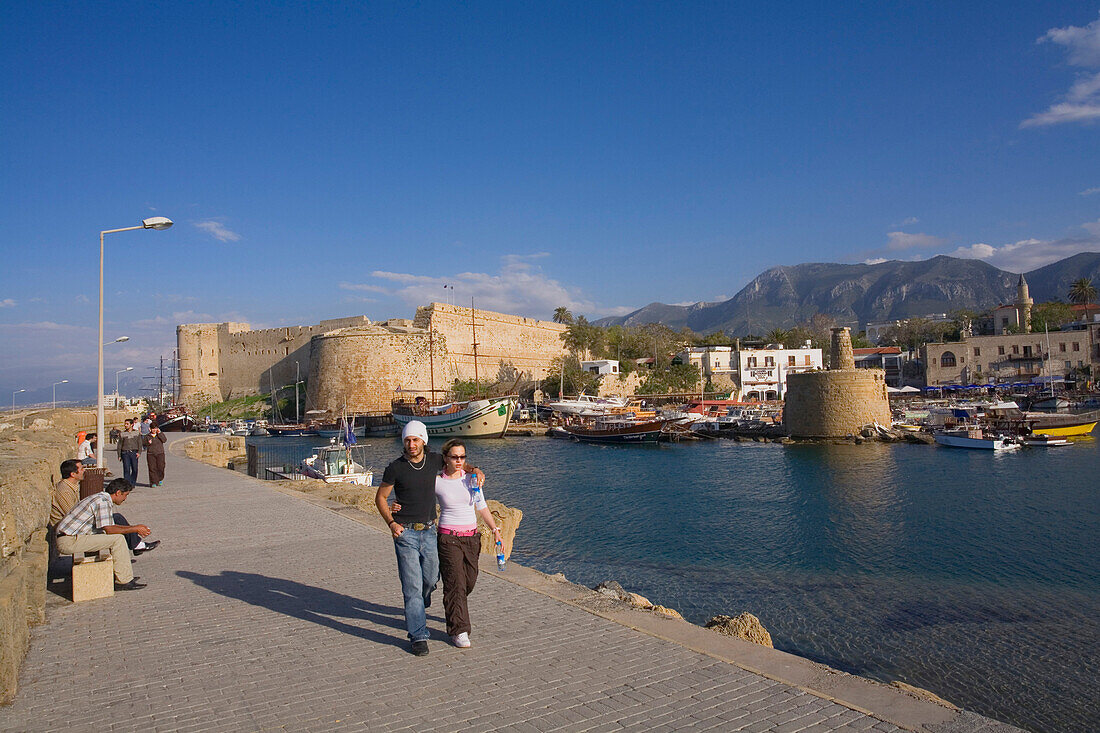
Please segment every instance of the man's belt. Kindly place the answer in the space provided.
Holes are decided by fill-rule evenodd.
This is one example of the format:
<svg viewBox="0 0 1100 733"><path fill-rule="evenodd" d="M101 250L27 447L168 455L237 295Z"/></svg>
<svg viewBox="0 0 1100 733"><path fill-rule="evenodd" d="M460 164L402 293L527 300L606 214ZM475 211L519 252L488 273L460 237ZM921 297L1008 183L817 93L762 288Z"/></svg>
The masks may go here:
<svg viewBox="0 0 1100 733"><path fill-rule="evenodd" d="M412 522L403 522L400 520L395 520L405 528L417 531L422 531L430 529L435 525L434 521L426 522L428 523Z"/></svg>

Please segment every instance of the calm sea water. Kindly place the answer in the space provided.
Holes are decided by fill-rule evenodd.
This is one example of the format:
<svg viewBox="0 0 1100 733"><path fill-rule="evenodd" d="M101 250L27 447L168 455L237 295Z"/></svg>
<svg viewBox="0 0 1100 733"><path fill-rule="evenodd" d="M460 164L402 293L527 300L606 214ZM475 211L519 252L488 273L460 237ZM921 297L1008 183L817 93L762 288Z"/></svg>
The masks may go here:
<svg viewBox="0 0 1100 733"><path fill-rule="evenodd" d="M843 670L881 680L900 680L932 691L961 706L1036 731L1094 731L1100 727L1100 440L1084 437L1068 448L1023 450L1007 454L913 445L799 446L718 441L648 447L592 446L543 438L472 441L467 453L487 473L486 495L525 511L512 559L589 586L610 579L701 624L714 614L757 614L778 647ZM401 450L398 439L363 440L378 471ZM287 446L288 439L260 439Z"/></svg>

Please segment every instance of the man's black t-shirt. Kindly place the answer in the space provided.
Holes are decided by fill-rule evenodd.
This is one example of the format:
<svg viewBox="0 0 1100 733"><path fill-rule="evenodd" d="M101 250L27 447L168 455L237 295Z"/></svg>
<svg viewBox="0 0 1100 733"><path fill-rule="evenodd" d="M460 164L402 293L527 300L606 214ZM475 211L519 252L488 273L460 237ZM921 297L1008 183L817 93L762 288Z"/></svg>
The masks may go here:
<svg viewBox="0 0 1100 733"><path fill-rule="evenodd" d="M395 501L401 505L401 510L393 515L395 521L403 525L415 522L425 523L433 521L436 515L435 482L436 476L443 468L443 460L441 455L425 451L422 464L417 468L403 455L389 464L384 471L382 484L393 485Z"/></svg>

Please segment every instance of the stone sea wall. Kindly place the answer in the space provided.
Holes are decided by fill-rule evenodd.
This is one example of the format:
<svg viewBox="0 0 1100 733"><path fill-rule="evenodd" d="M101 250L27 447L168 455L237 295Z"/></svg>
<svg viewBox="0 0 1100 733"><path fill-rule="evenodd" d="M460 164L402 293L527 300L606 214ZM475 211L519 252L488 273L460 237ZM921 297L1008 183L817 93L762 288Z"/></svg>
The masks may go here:
<svg viewBox="0 0 1100 733"><path fill-rule="evenodd" d="M48 555L46 528L50 507L50 489L60 478L60 462L76 456L76 432L95 423L95 413L66 410L47 410L0 417L0 703L10 703L16 692L19 668L28 648L31 627L44 621ZM108 413L108 426L122 417L124 413Z"/></svg>

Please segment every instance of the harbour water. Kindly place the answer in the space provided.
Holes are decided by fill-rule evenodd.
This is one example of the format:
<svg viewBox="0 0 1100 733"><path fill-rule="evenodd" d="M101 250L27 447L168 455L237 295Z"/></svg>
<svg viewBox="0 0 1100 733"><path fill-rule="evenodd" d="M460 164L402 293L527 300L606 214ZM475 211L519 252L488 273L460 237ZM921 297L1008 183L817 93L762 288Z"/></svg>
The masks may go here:
<svg viewBox="0 0 1100 733"><path fill-rule="evenodd" d="M777 647L850 672L885 681L900 680L929 690L961 706L1038 732L1100 730L1100 439L1078 439L1068 448L1024 450L1002 454L919 445L799 446L721 441L642 447L595 446L543 439L472 440L467 454L487 472L486 495L524 511L513 560L588 586L611 579L701 624L714 615L753 612L770 632ZM397 438L367 440L367 454L379 470L401 450Z"/></svg>

